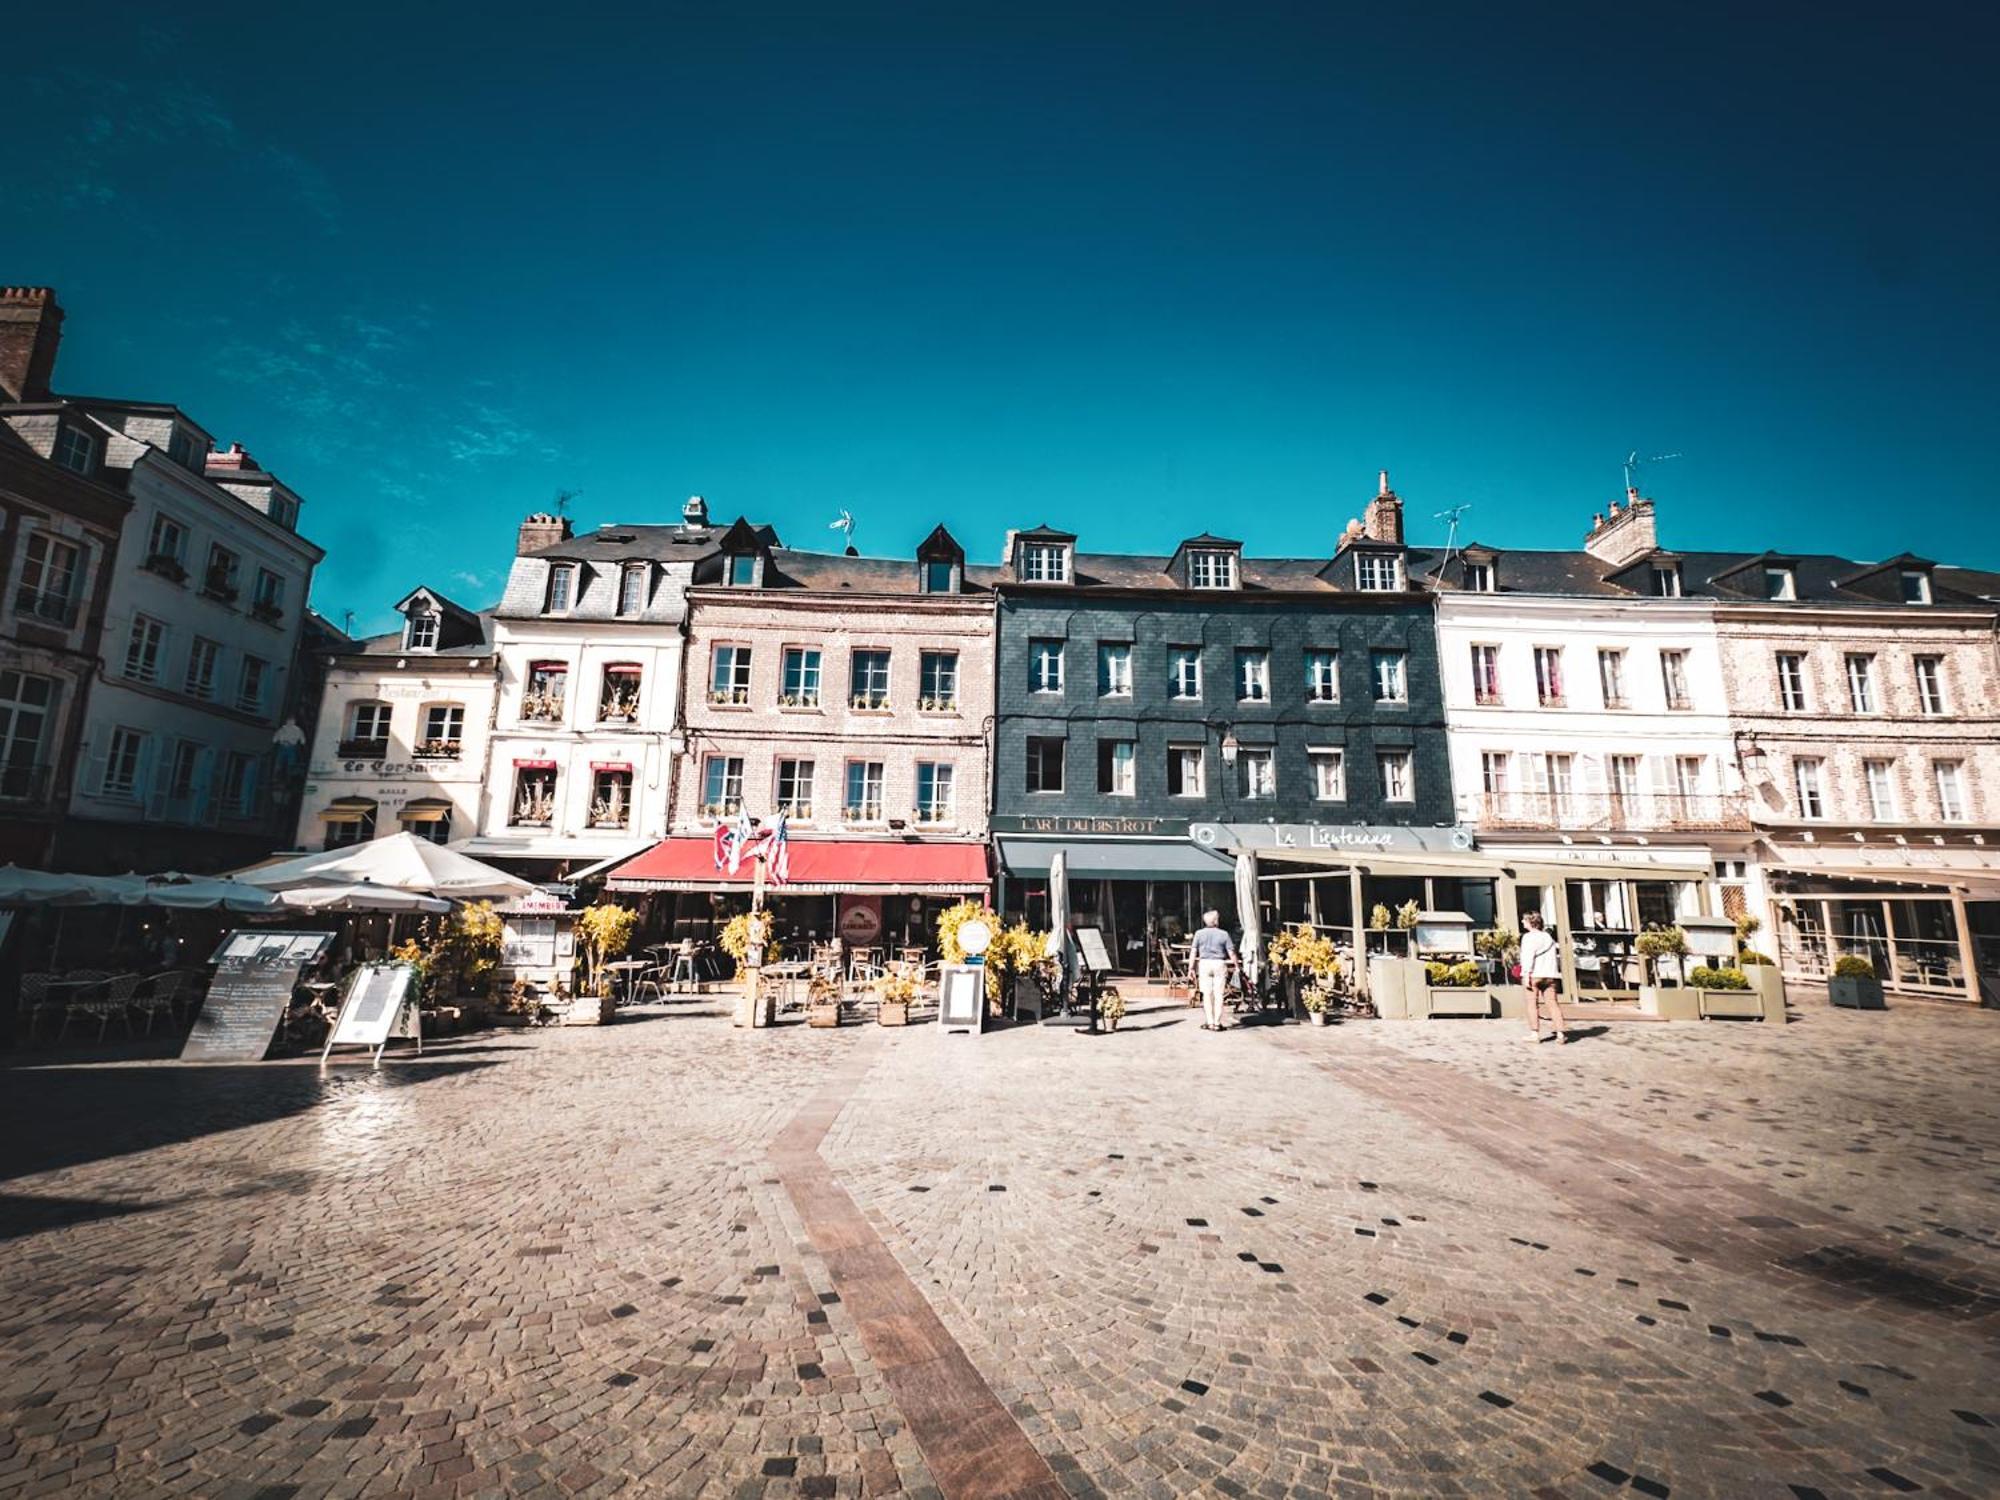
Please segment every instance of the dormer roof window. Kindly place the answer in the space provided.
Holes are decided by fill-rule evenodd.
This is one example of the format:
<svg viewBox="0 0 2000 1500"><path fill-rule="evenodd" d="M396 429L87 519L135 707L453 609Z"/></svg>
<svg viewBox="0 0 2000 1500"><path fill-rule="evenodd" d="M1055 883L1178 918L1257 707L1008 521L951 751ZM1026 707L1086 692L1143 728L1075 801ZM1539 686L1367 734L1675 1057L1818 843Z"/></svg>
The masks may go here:
<svg viewBox="0 0 2000 1500"><path fill-rule="evenodd" d="M93 471L96 459L97 444L94 437L77 425L65 422L59 430L52 456L55 462L78 473L88 475Z"/></svg>
<svg viewBox="0 0 2000 1500"><path fill-rule="evenodd" d="M1791 601L1797 599L1796 577L1794 569L1787 564L1771 563L1763 568L1764 598L1775 601Z"/></svg>
<svg viewBox="0 0 2000 1500"><path fill-rule="evenodd" d="M1905 568L1899 574L1901 598L1904 603L1916 605L1930 605L1933 601L1929 571L1921 569Z"/></svg>
<svg viewBox="0 0 2000 1500"><path fill-rule="evenodd" d="M939 524L917 549L919 590L927 594L956 594L963 590L964 551L946 528Z"/></svg>
<svg viewBox="0 0 2000 1500"><path fill-rule="evenodd" d="M1188 586L1193 589L1230 590L1237 586L1236 556L1231 550L1196 548L1187 553Z"/></svg>
<svg viewBox="0 0 2000 1500"><path fill-rule="evenodd" d="M1023 582L1064 583L1069 582L1069 566L1070 550L1067 545L1056 543L1024 543L1020 546L1016 571Z"/></svg>
<svg viewBox="0 0 2000 1500"><path fill-rule="evenodd" d="M567 614L573 606L577 583L577 568L573 563L557 563L550 566L545 612L549 614Z"/></svg>
<svg viewBox="0 0 2000 1500"><path fill-rule="evenodd" d="M774 540L749 524L746 519L739 517L722 538L719 545L722 556L722 580L725 586L736 588L754 588L763 586L766 549Z"/></svg>
<svg viewBox="0 0 2000 1500"><path fill-rule="evenodd" d="M439 638L439 620L437 614L427 611L412 611L406 620L404 649L414 652L431 652L436 650Z"/></svg>
<svg viewBox="0 0 2000 1500"><path fill-rule="evenodd" d="M1399 592L1403 587L1403 558L1396 552L1358 548L1355 553L1355 585L1360 591L1375 592Z"/></svg>
<svg viewBox="0 0 2000 1500"><path fill-rule="evenodd" d="M1459 584L1463 591L1489 593L1497 591L1497 571L1498 553L1480 544L1469 544L1461 550Z"/></svg>
<svg viewBox="0 0 2000 1500"><path fill-rule="evenodd" d="M725 582L732 587L755 587L758 558L753 554L729 554L726 560Z"/></svg>
<svg viewBox="0 0 2000 1500"><path fill-rule="evenodd" d="M1670 598L1683 596L1682 577L1679 563L1672 561L1655 561L1649 568L1649 590L1652 596Z"/></svg>

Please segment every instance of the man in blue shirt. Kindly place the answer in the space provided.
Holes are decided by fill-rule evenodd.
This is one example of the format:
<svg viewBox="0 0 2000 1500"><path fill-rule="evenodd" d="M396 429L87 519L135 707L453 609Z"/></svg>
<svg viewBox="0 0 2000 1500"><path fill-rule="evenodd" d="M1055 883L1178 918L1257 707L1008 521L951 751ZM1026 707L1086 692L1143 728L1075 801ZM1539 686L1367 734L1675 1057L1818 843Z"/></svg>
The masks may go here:
<svg viewBox="0 0 2000 1500"><path fill-rule="evenodd" d="M1203 927L1195 933L1192 943L1192 955L1205 1016L1203 1029L1217 1031L1222 1029L1224 993L1229 968L1237 962L1237 948L1229 934L1220 927L1220 913L1212 909L1203 914Z"/></svg>

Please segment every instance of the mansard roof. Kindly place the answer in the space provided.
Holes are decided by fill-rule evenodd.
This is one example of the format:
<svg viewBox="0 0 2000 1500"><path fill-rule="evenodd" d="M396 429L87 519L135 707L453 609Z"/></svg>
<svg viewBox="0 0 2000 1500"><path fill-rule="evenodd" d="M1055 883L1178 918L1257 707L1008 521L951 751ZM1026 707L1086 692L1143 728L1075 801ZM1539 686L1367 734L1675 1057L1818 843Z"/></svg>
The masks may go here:
<svg viewBox="0 0 2000 1500"><path fill-rule="evenodd" d="M764 592L798 592L917 596L945 600L989 595L1004 571L992 566L968 565L963 568L963 592L956 594L923 594L919 572L906 557L874 557L809 551L775 547L768 554L761 590L728 589L727 593Z"/></svg>

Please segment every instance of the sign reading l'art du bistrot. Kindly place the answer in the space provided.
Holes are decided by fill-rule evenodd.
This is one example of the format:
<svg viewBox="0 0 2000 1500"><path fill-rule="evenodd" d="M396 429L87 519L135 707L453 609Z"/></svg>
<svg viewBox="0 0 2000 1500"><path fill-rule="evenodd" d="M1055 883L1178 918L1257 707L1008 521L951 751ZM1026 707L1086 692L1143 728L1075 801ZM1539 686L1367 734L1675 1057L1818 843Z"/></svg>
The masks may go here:
<svg viewBox="0 0 2000 1500"><path fill-rule="evenodd" d="M1396 825L1332 824L1224 823L1196 822L1189 825L1188 838L1197 845L1224 853L1247 851L1282 857L1287 851L1331 851L1358 855L1395 852L1422 853L1464 852L1475 847L1471 831L1460 827L1413 827Z"/></svg>

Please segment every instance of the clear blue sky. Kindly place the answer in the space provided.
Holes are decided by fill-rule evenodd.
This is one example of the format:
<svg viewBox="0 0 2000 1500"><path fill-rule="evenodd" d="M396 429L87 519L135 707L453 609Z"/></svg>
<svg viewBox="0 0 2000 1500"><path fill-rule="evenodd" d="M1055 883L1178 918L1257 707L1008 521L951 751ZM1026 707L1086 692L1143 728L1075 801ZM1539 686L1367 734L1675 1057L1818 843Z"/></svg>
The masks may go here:
<svg viewBox="0 0 2000 1500"><path fill-rule="evenodd" d="M182 21L158 5L10 18L8 192L0 217L0 281L56 284L70 313L60 386L179 402L225 440L240 440L305 494L307 531L329 549L315 602L371 626L419 580L477 605L495 594L519 515L573 488L580 523L668 519L690 492L820 547L839 508L855 512L864 551L906 551L939 519L988 560L1009 524L1064 523L1098 547L1161 550L1205 527L1287 554L1327 549L1388 466L1422 540L1446 505L1470 502L1467 531L1497 545L1573 545L1618 487L1625 452L1683 453L1648 476L1670 544L1929 554L2000 566L1994 492L2000 432L2000 178L1992 5L1674 7L1270 4L672 3L615 12L542 6L204 4Z"/></svg>

